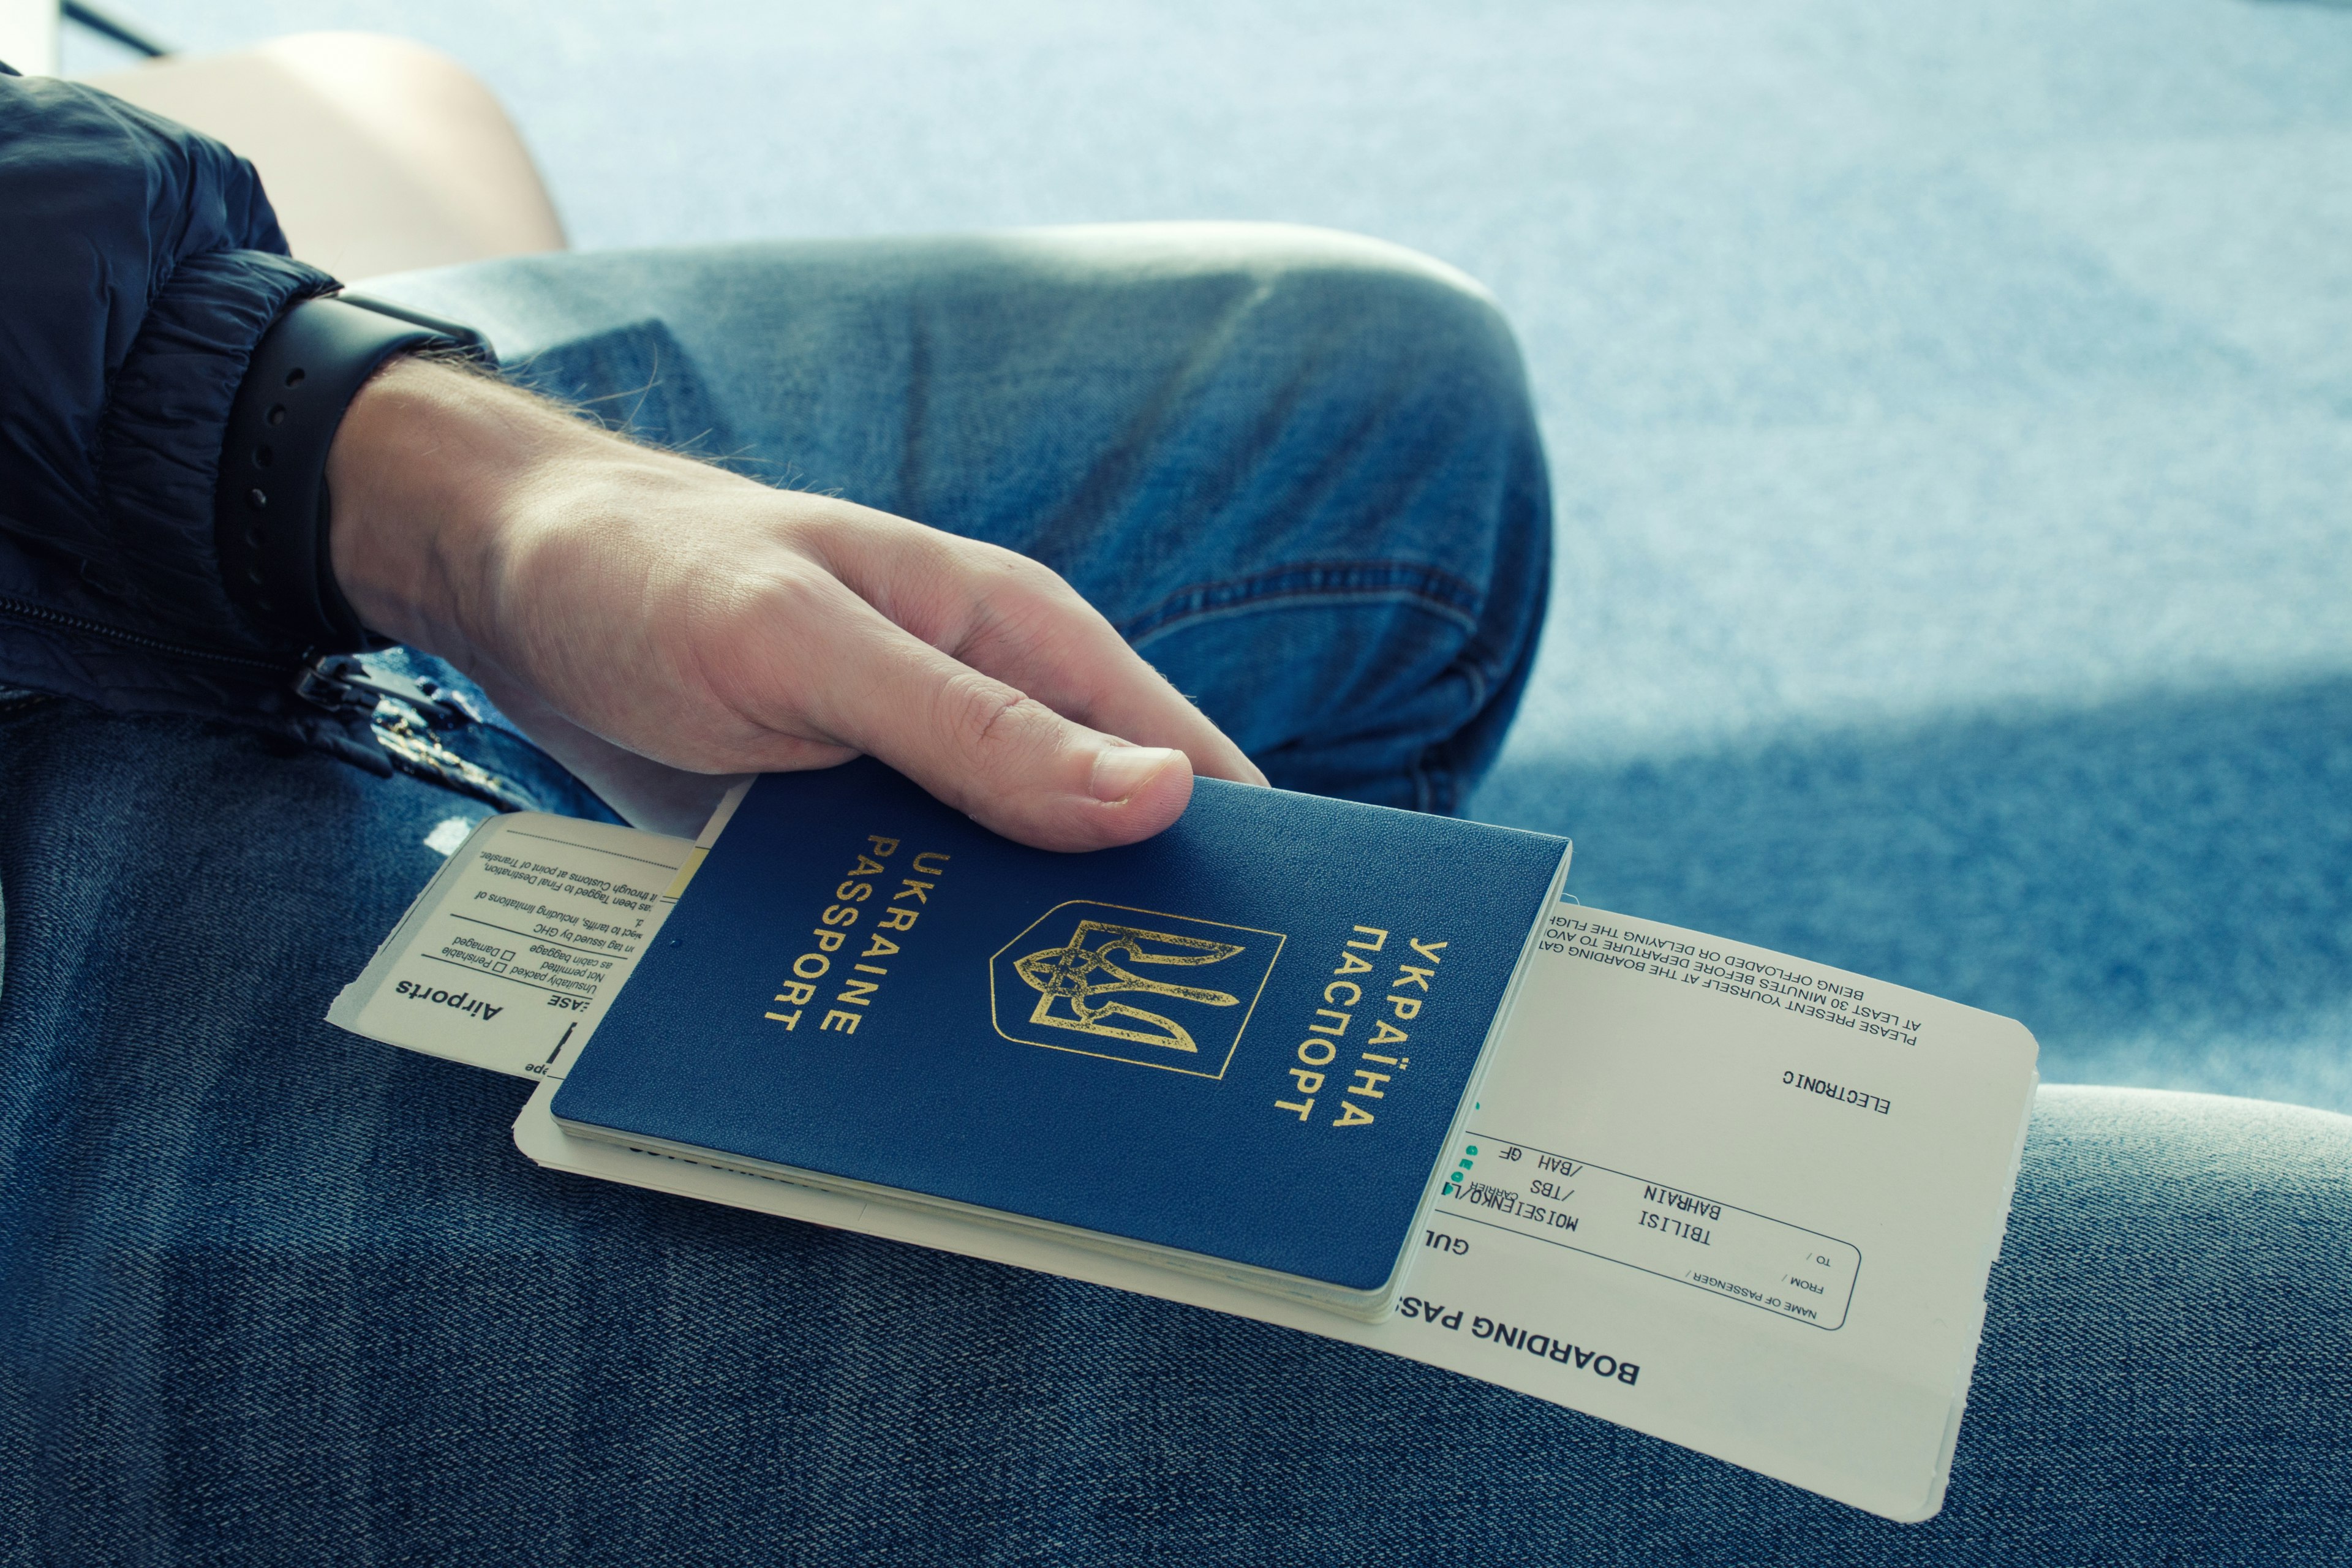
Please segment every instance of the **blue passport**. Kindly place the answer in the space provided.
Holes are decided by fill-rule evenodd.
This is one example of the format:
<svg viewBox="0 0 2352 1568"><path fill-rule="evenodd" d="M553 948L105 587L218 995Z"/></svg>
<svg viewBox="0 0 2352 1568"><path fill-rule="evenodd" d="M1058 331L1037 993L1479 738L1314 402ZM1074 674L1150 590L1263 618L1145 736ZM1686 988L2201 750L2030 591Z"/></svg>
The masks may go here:
<svg viewBox="0 0 2352 1568"><path fill-rule="evenodd" d="M989 833L880 763L866 759L826 771L762 776L740 803L553 1100L553 1115L570 1132L885 1201L940 1206L1371 1317L1386 1311L1404 1256L1546 910L1566 873L1569 843L1547 836L1202 778L1177 824L1142 844L1073 856L1028 848Z"/></svg>

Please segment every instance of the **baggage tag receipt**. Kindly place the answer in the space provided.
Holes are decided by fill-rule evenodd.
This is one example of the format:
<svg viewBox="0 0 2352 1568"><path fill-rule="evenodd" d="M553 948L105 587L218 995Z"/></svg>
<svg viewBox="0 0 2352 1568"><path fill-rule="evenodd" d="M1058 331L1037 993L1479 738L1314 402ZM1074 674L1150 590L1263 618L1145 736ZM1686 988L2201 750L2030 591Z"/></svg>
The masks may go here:
<svg viewBox="0 0 2352 1568"><path fill-rule="evenodd" d="M691 841L588 821L529 812L487 817L451 856L360 976L337 997L327 1020L379 1041L519 1077L559 1082L666 919L706 851Z"/></svg>

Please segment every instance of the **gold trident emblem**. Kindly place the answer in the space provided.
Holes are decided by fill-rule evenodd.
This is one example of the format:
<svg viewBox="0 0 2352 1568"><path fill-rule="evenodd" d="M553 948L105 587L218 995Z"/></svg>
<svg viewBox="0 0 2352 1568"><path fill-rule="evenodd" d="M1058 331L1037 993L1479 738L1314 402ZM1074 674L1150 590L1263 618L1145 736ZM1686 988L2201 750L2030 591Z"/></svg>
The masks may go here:
<svg viewBox="0 0 2352 1568"><path fill-rule="evenodd" d="M1145 994L1170 996L1217 1007L1235 1006L1238 998L1225 992L1141 976L1112 959L1116 953L1133 965L1201 966L1218 963L1244 952L1243 946L1085 919L1065 946L1033 952L1016 961L1013 969L1028 985L1042 994L1030 1022L1087 1034L1104 1036L1197 1054L1198 1048L1188 1030L1171 1018L1120 1000L1096 1000L1115 994ZM1066 1001L1076 1019L1050 1016L1057 999ZM1123 1019L1162 1031L1156 1034L1107 1021Z"/></svg>

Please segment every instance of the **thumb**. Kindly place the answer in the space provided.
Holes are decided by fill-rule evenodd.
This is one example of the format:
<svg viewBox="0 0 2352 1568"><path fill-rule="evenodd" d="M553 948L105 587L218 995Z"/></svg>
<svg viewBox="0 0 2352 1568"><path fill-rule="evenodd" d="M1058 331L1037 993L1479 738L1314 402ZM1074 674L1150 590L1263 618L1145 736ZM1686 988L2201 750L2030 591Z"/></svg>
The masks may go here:
<svg viewBox="0 0 2352 1568"><path fill-rule="evenodd" d="M1080 851L1139 841L1172 825L1189 802L1194 773L1182 751L1139 746L1073 722L1005 682L972 668L877 616L872 632L879 646L860 650L851 664L862 673L863 700L824 725L840 740L885 762L992 831L1041 848Z"/></svg>

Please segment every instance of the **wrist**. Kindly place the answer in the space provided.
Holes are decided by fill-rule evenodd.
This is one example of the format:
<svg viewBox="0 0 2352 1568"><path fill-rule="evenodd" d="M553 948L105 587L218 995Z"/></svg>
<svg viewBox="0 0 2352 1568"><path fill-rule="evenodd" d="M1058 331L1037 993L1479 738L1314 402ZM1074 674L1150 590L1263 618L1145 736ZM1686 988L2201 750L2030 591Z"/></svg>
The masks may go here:
<svg viewBox="0 0 2352 1568"><path fill-rule="evenodd" d="M519 391L457 367L404 357L386 365L353 398L330 451L326 474L332 507L328 538L334 577L346 599L370 631L470 666L476 661L496 573L526 497L546 487L560 465L576 465L604 437Z"/></svg>
<svg viewBox="0 0 2352 1568"><path fill-rule="evenodd" d="M330 448L356 395L389 359L428 344L443 344L485 359L488 349L471 329L418 315L401 308L339 295L305 300L278 316L255 345L228 411L217 478L214 536L223 587L257 633L287 647L334 652L367 647L369 633L341 593L330 567L328 473Z"/></svg>

